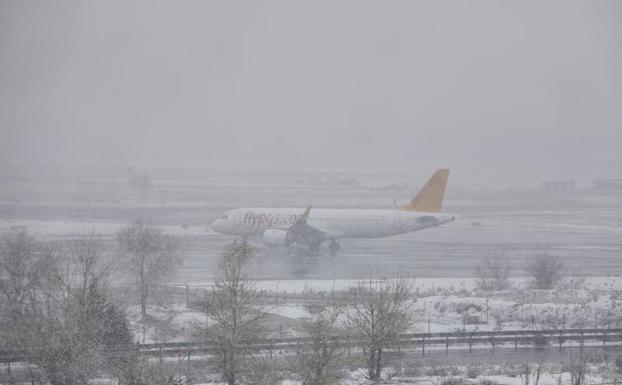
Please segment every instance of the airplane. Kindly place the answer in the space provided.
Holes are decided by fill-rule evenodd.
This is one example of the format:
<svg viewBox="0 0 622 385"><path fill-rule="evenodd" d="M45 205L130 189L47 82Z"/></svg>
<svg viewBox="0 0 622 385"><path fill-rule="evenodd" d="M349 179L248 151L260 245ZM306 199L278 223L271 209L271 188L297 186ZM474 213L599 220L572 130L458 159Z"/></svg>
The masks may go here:
<svg viewBox="0 0 622 385"><path fill-rule="evenodd" d="M338 240L348 238L377 238L398 235L438 226L456 220L454 215L440 213L450 169L438 169L419 191L412 201L397 210L377 209L312 209L310 205L301 214L302 208L243 208L227 211L223 216L212 223L211 228L220 234L240 236L244 238L259 237L267 247L282 247L294 244L307 246L312 251L317 250L324 241L329 241L329 250L333 255L339 248Z"/></svg>

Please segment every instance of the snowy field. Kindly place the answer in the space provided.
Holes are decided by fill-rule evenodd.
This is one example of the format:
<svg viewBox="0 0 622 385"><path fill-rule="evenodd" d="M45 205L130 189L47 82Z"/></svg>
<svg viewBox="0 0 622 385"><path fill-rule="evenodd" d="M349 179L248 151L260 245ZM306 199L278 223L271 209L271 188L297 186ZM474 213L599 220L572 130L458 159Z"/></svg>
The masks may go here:
<svg viewBox="0 0 622 385"><path fill-rule="evenodd" d="M552 290L538 290L531 288L529 279L512 279L511 289L500 291L478 291L474 280L469 278L421 278L411 280L414 298L410 306L414 320L410 333L471 331L516 330L614 328L622 327L622 277L567 277ZM256 288L265 293L271 313L278 317L282 325L276 329L279 337L300 337L302 321L311 319L317 311L331 306L334 295L356 285L357 280L287 280L279 281L268 280L256 282ZM192 327L205 321L204 315L192 307L179 302L165 308L151 308L150 312L163 318L172 317L172 332L158 340L155 330L148 331L145 342L187 342L195 340ZM138 306L129 307L128 315L135 335L141 335L140 314ZM211 282L203 282L190 285L190 302L196 297L201 298L204 289L209 289Z"/></svg>
<svg viewBox="0 0 622 385"><path fill-rule="evenodd" d="M331 258L325 247L312 256L304 249L266 249L258 242L259 252L251 263L251 271L257 279L337 279L352 278L369 271L390 273L398 270L411 277L468 277L483 256L505 255L512 259L516 276L523 276L526 258L539 254L559 255L563 258L570 274L590 276L616 275L622 273L622 192L582 189L571 192L541 192L538 180L480 179L456 171L450 176L444 211L460 216L455 222L436 228L405 235L374 240L344 240L339 254ZM155 170L151 172L154 189L144 198L130 188L124 168L112 169L41 170L19 177L6 171L0 177L0 231L20 226L47 239L60 239L93 230L111 238L120 227L140 217L146 217L169 232L183 237L185 263L176 280L189 283L210 280L214 263L226 243L234 239L211 232L208 225L226 210L241 207L273 207L299 206L361 208L390 208L410 200L430 170L418 170L411 175L397 173L335 174L308 173L294 174L223 172L191 170ZM360 182L360 188L344 188L333 180L354 177Z"/></svg>
<svg viewBox="0 0 622 385"><path fill-rule="evenodd" d="M482 365L477 369L482 370L480 374L469 377L467 373L472 373L472 367L453 366L447 376L431 375L420 375L416 377L406 376L398 374L389 379L383 380L379 384L388 385L526 385L527 377L532 385L535 377L532 372L521 375L522 366L518 365L494 366L494 367ZM589 373L584 379L587 384L609 385L616 384L619 377L613 365L602 364L588 366ZM572 376L570 372L564 370L563 364L557 365L543 365L542 372L537 381L537 385L552 385L571 384ZM344 385L362 385L379 383L367 380L359 371L353 371L346 374L339 384ZM301 385L302 381L286 380L281 382L281 385ZM436 368L420 368L420 370L433 372ZM225 385L215 381L204 384L217 385ZM528 370L533 370L530 366Z"/></svg>
<svg viewBox="0 0 622 385"><path fill-rule="evenodd" d="M622 326L622 277L569 277L551 290L536 290L531 288L529 280L524 278L512 279L511 289L493 292L477 290L474 280L466 278L422 278L411 280L416 297L411 306L415 318L410 332L438 332L570 328L618 328ZM510 347L498 346L495 354L486 346L474 346L475 354L456 352L446 356L443 347L427 349L426 357L421 356L418 348L406 354L399 367L390 367L385 370L385 378L381 383L387 385L409 384L426 385L555 385L572 384L572 371L576 369L578 353L571 350L558 353L555 346L543 350L529 349L516 352ZM276 302L270 310L284 326L279 328L280 337L300 337L302 321L310 319L318 307L309 304L330 304L330 295L356 285L356 280L323 280L266 280L257 282L257 287ZM615 384L622 378L621 352L611 349L606 351L586 349L583 358L586 363L584 384ZM205 317L199 312L178 302L162 312L168 312L173 317L172 334L158 338L151 328L145 342L197 341L192 330L198 323L205 323ZM354 366L345 370L341 385L372 384L362 374L365 369ZM140 335L139 308L131 307L128 314L136 335ZM211 282L197 282L190 287L191 293L211 286ZM294 377L284 381L280 385L301 385ZM211 380L201 383L220 384L218 376L208 376ZM151 313L158 313L153 307Z"/></svg>

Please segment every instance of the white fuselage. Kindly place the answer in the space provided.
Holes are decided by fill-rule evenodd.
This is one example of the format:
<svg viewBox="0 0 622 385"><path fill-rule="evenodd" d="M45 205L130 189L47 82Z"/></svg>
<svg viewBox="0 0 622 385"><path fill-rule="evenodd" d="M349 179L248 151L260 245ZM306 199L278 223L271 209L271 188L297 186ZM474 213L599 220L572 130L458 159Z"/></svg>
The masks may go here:
<svg viewBox="0 0 622 385"><path fill-rule="evenodd" d="M455 220L454 216L447 214L394 210L369 209L312 209L306 222L311 226L325 232L329 238L335 239L344 238L376 238L402 234L440 225ZM304 209L300 208L243 208L229 211L222 218L215 220L211 228L220 233L246 237L261 236L267 229L281 229L286 230L302 216Z"/></svg>

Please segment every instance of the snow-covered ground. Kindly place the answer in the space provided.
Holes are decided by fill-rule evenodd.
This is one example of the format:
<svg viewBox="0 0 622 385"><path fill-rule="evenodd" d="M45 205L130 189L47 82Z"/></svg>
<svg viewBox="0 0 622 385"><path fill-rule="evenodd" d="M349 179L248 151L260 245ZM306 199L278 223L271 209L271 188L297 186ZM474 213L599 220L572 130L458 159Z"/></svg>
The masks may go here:
<svg viewBox="0 0 622 385"><path fill-rule="evenodd" d="M605 277L566 278L552 290L532 290L528 278L516 278L511 281L511 289L493 292L477 290L473 278L412 279L413 299L411 304L414 320L411 332L432 332L477 331L532 329L622 327L622 277ZM295 321L309 320L319 308L331 305L331 295L356 285L356 280L268 280L256 282L256 288L264 292L272 302L271 313ZM164 338L167 342L192 340L192 327L205 320L203 313L179 303L165 308L150 308L151 313L171 320L172 332L163 337L160 332L160 341ZM128 308L128 315L135 335L142 336L138 306ZM209 290L210 282L194 283L190 292L202 293L204 288ZM295 336L300 334L295 322L289 328L281 331L282 335ZM145 342L157 341L156 332L152 327L146 335Z"/></svg>
<svg viewBox="0 0 622 385"><path fill-rule="evenodd" d="M385 376L380 382L374 382L365 378L363 367L353 371L346 371L338 385L368 385L372 384L393 385L530 385L572 385L571 362L564 362L552 363L542 362L541 364L535 363L509 363L502 365L445 366L440 365L430 366L420 366L407 371L413 371L413 374L405 374L392 368L385 370ZM586 373L580 384L602 385L619 383L622 376L615 365L611 363L586 364ZM301 385L302 381L289 379L281 382L280 385ZM224 383L210 382L199 385L224 385ZM436 372L444 374L440 375L429 374Z"/></svg>

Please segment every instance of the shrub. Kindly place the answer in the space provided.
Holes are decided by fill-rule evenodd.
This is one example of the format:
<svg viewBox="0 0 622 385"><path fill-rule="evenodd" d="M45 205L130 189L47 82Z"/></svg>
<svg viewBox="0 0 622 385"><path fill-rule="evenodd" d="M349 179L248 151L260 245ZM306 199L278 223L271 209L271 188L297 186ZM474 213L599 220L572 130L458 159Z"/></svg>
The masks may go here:
<svg viewBox="0 0 622 385"><path fill-rule="evenodd" d="M538 289L552 289L555 284L560 281L563 275L564 265L560 257L544 255L534 257L528 264L527 271L534 280L534 286Z"/></svg>
<svg viewBox="0 0 622 385"><path fill-rule="evenodd" d="M440 383L439 385L468 385L471 383L470 382L462 378L456 377L447 377L449 378L444 378Z"/></svg>
<svg viewBox="0 0 622 385"><path fill-rule="evenodd" d="M487 291L494 290L504 290L508 289L510 285L509 280L511 266L508 258L504 257L490 257L482 260L480 264L476 267L475 272L476 278L477 276L476 284L479 289Z"/></svg>
<svg viewBox="0 0 622 385"><path fill-rule="evenodd" d="M532 340L534 348L538 350L542 350L549 346L549 339L546 337L542 335L535 335Z"/></svg>
<svg viewBox="0 0 622 385"><path fill-rule="evenodd" d="M467 367L467 377L472 379L476 378L482 374L483 372L482 368L478 365L471 365Z"/></svg>
<svg viewBox="0 0 622 385"><path fill-rule="evenodd" d="M585 359L582 357L577 358L575 357L570 360L563 365L563 370L570 373L571 379L571 385L582 385L585 381L585 377L587 373L587 367Z"/></svg>
<svg viewBox="0 0 622 385"><path fill-rule="evenodd" d="M490 379L484 378L479 381L479 385L503 385L498 382Z"/></svg>

